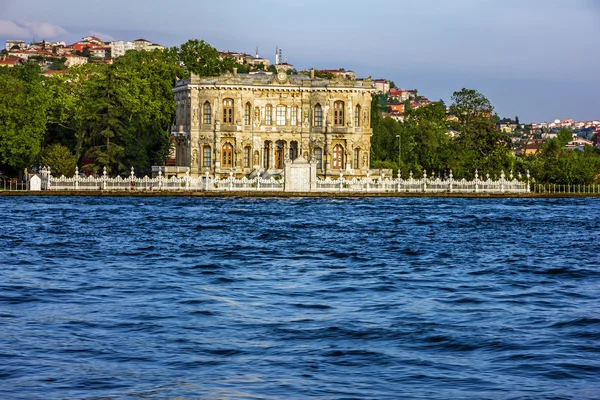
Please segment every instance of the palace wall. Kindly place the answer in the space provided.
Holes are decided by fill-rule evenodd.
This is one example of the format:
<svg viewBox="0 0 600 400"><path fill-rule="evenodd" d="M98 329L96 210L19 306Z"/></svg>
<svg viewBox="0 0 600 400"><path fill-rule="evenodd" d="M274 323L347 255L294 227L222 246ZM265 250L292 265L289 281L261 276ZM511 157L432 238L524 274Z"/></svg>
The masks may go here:
<svg viewBox="0 0 600 400"><path fill-rule="evenodd" d="M335 176L366 176L370 164L371 112L371 80L326 80L304 75L239 74L235 72L216 77L200 77L193 75L189 79L177 82L173 90L176 103L176 123L172 130L174 166L189 167L191 176L206 175L225 177L232 173L237 177L266 172L272 176L282 173L286 162L301 156L316 164L318 177Z"/></svg>

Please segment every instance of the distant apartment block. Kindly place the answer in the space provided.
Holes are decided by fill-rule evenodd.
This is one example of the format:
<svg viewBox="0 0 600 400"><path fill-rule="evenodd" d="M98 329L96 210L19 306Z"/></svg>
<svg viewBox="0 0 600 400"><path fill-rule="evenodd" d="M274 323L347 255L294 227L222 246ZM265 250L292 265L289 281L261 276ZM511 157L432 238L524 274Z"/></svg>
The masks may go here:
<svg viewBox="0 0 600 400"><path fill-rule="evenodd" d="M9 51L12 49L18 50L25 49L27 46L25 41L19 40L6 40L6 50Z"/></svg>
<svg viewBox="0 0 600 400"><path fill-rule="evenodd" d="M390 82L384 79L376 79L372 81L372 84L373 88L377 94L388 94L390 90Z"/></svg>
<svg viewBox="0 0 600 400"><path fill-rule="evenodd" d="M135 50L135 46L133 42L129 41L114 41L109 43L109 45L111 49L111 54L113 58L121 57L125 55L127 51L134 50Z"/></svg>
<svg viewBox="0 0 600 400"><path fill-rule="evenodd" d="M137 51L151 51L155 49L166 49L166 47L159 44L153 43L145 39L141 38L133 41L134 49Z"/></svg>

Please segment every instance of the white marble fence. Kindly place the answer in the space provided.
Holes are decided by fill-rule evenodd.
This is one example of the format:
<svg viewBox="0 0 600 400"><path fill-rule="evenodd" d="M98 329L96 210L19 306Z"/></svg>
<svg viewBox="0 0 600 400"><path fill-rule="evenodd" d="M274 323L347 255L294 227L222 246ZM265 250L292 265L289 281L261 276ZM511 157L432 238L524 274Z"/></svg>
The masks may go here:
<svg viewBox="0 0 600 400"><path fill-rule="evenodd" d="M276 192L285 190L285 179L237 178L231 173L229 177L224 179L211 177L207 174L197 178L191 177L188 170L185 176L165 178L160 171L157 177L136 177L133 168L129 177L108 177L106 169L100 177L82 177L77 170L75 176L69 178L52 176L50 169L46 167L41 170L42 190L61 191L205 191L220 192L267 191ZM514 178L512 171L508 177L502 172L499 180L493 180L488 176L481 180L477 171L473 180L455 180L451 171L447 178L428 176L426 171L421 178L415 179L411 172L407 180L401 177L393 178L384 176L360 178L346 179L341 172L337 178L319 179L315 182L304 182L305 192L349 192L386 193L528 193L530 189L530 177L528 171L525 183L520 175Z"/></svg>

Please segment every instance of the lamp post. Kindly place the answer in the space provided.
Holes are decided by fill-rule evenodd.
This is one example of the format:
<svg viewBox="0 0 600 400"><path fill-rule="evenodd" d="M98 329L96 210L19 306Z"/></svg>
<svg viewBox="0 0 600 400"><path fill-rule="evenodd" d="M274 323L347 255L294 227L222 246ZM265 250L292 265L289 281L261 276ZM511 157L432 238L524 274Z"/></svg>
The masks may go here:
<svg viewBox="0 0 600 400"><path fill-rule="evenodd" d="M399 147L398 160L398 165L400 169L401 159L401 137L400 135L396 135L397 140L398 138L399 143Z"/></svg>

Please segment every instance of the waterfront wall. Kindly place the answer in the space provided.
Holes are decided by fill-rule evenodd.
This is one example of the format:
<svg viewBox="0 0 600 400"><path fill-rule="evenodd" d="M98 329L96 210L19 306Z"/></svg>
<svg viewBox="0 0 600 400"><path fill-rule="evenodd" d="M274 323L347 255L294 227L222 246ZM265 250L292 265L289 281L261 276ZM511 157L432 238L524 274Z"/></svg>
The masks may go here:
<svg viewBox="0 0 600 400"><path fill-rule="evenodd" d="M82 177L77 174L72 177L53 177L48 169L43 169L41 173L43 191L110 191L131 192L135 191L186 192L271 192L276 193L290 191L297 193L453 193L530 193L529 176L525 182L521 177L516 178L511 174L507 178L503 171L499 179L493 180L488 177L480 179L477 171L473 180L454 180L451 172L446 179L425 174L417 180L411 175L405 179L401 177L395 178L384 176L346 179L342 172L338 177L313 180L310 175L298 175L294 181L286 182L284 177L280 179L268 178L235 178L232 172L227 179L211 177L207 174L197 178L191 177L188 170L185 176L166 178L160 174L155 178L145 177L136 177L133 168L129 177L109 177L105 171L101 177Z"/></svg>

